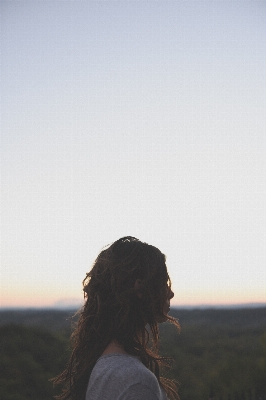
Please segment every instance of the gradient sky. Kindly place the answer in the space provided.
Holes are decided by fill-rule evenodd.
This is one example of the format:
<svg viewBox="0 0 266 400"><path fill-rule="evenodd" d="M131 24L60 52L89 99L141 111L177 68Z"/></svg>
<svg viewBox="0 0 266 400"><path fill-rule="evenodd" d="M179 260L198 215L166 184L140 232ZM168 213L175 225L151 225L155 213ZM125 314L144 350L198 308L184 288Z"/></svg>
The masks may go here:
<svg viewBox="0 0 266 400"><path fill-rule="evenodd" d="M1 1L1 58L2 205L1 209L2 229L1 291L0 306L49 306L69 298L82 301L82 280L101 248L122 236L131 235L156 246L167 255L167 263L175 294L172 304L227 304L266 301L266 117L266 1L171 1L165 0L143 1L10 1Z"/></svg>

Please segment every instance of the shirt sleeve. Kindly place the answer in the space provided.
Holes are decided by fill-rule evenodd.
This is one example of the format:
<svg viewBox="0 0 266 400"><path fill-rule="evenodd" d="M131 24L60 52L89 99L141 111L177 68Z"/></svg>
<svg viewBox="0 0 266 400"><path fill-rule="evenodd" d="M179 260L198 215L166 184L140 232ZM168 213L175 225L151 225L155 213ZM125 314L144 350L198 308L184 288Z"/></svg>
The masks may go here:
<svg viewBox="0 0 266 400"><path fill-rule="evenodd" d="M160 396L148 387L140 383L139 383L132 385L124 391L122 395L120 397L119 395L119 400L160 400Z"/></svg>

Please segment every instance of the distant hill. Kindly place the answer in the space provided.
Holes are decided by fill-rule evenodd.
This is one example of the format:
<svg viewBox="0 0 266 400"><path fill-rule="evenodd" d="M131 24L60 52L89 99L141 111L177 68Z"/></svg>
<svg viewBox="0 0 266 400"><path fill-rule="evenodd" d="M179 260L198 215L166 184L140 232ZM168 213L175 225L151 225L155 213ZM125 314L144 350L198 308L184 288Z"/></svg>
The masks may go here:
<svg viewBox="0 0 266 400"><path fill-rule="evenodd" d="M205 327L234 328L255 328L266 329L266 307L248 308L209 308L203 309L199 308L187 309L172 307L170 314L179 320L181 327L188 325L193 326L204 325ZM69 333L72 325L78 317L74 317L77 310L73 309L60 310L58 309L41 309L35 308L33 309L8 309L0 310L0 325L12 324L21 324L27 326L35 326L42 327L50 331L55 332L59 331Z"/></svg>
<svg viewBox="0 0 266 400"><path fill-rule="evenodd" d="M71 329L71 325L73 321L73 317L77 310L70 309L68 310L42 309L34 308L36 309L12 309L0 310L0 325L14 324L18 324L26 326L32 326L44 328L49 331L54 332L70 333Z"/></svg>
<svg viewBox="0 0 266 400"><path fill-rule="evenodd" d="M259 307L257 308L222 308L192 309L180 309L176 308L172 309L170 314L174 317L178 319L181 325L203 325L207 327L231 328L243 328L247 329L254 328L266 329L266 307Z"/></svg>

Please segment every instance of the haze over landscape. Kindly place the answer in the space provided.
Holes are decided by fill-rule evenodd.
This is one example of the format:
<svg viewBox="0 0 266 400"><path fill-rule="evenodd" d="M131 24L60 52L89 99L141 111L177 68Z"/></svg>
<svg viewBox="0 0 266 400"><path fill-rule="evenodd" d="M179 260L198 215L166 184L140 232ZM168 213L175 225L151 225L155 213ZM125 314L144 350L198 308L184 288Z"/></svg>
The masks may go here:
<svg viewBox="0 0 266 400"><path fill-rule="evenodd" d="M266 139L265 131L266 113L266 5L265 1L52 1L1 1L2 51L1 104L2 178L1 189L2 248L0 282L0 307L44 307L80 304L83 296L81 282L101 248L122 236L131 235L156 246L165 254L175 296L172 302L173 306L266 303L266 168L265 161Z"/></svg>

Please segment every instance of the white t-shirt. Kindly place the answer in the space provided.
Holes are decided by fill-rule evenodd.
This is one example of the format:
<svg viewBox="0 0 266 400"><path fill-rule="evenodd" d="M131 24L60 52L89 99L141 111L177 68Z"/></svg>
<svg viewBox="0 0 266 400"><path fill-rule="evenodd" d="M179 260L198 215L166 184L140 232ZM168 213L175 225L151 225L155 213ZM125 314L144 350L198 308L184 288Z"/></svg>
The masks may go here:
<svg viewBox="0 0 266 400"><path fill-rule="evenodd" d="M159 384L155 375L147 368L143 364L137 357L118 353L114 353L102 356L98 359L92 371L89 381L86 394L86 400L168 400L164 390Z"/></svg>

